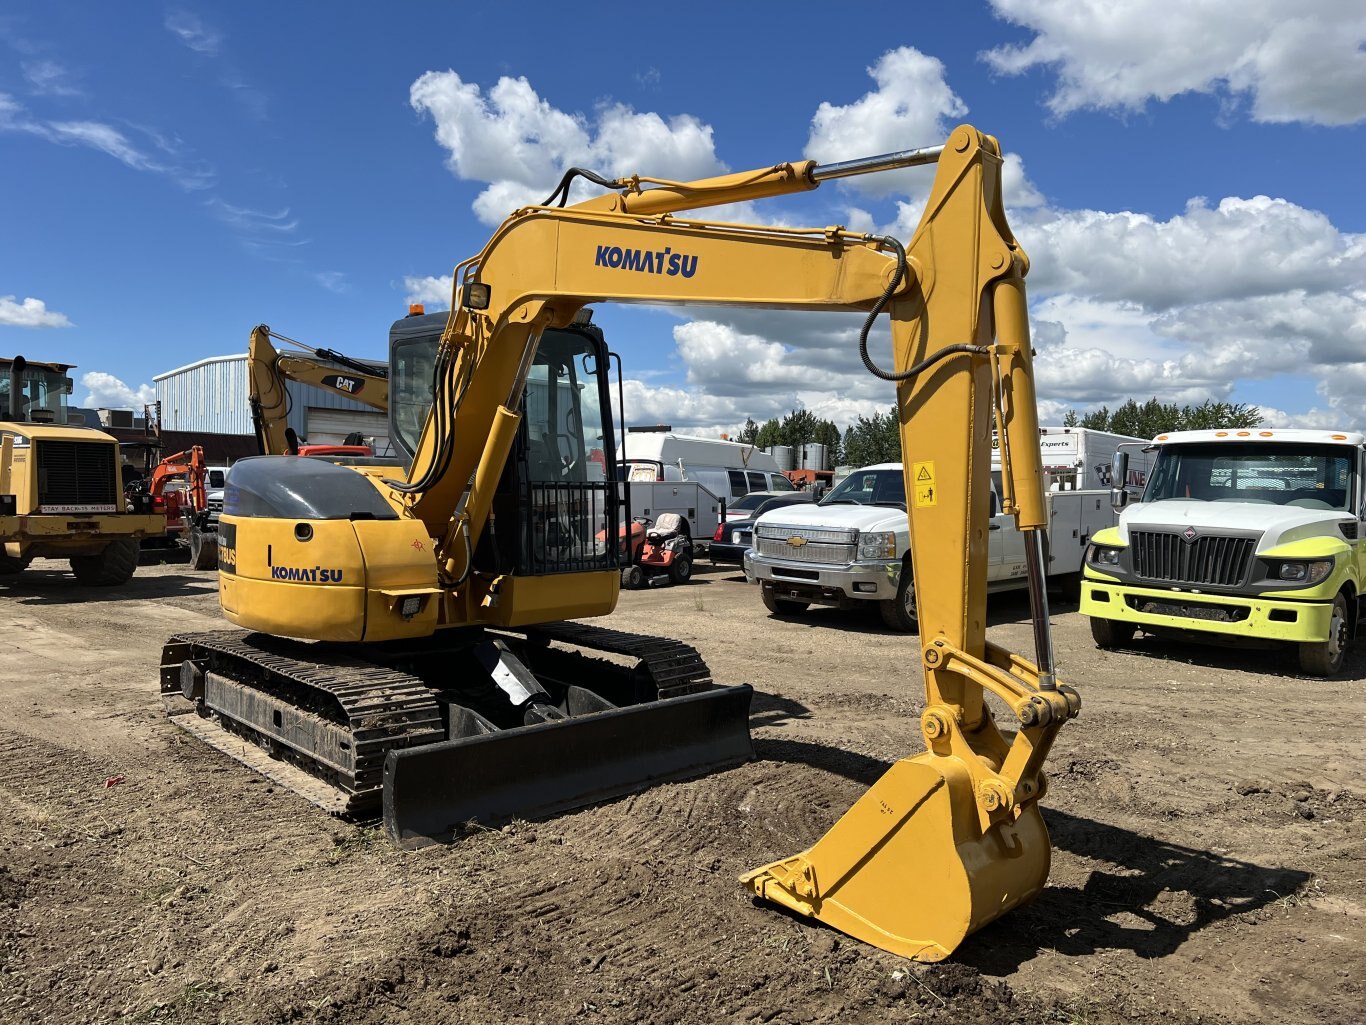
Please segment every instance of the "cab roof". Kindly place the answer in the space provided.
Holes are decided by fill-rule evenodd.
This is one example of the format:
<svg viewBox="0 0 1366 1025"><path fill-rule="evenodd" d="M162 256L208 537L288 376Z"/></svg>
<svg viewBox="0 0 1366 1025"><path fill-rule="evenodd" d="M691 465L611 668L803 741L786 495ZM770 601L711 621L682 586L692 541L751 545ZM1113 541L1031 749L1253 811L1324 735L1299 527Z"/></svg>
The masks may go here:
<svg viewBox="0 0 1366 1025"><path fill-rule="evenodd" d="M1169 444L1225 442L1281 442L1289 444L1345 444L1360 446L1366 444L1366 435L1361 432L1290 428L1260 428L1214 429L1169 432L1156 436L1153 440L1154 444L1165 445Z"/></svg>

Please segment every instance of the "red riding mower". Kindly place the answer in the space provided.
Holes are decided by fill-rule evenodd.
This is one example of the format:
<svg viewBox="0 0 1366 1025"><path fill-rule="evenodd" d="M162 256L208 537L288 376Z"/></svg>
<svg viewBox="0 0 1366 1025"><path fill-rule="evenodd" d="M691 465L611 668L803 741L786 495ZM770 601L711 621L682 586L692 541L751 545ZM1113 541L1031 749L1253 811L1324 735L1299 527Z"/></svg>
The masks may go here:
<svg viewBox="0 0 1366 1025"><path fill-rule="evenodd" d="M622 587L628 589L639 589L649 586L686 583L691 579L693 564L693 544L680 515L675 513L663 513L651 524L649 519L635 518L629 528L629 550L632 556L630 563L622 571Z"/></svg>

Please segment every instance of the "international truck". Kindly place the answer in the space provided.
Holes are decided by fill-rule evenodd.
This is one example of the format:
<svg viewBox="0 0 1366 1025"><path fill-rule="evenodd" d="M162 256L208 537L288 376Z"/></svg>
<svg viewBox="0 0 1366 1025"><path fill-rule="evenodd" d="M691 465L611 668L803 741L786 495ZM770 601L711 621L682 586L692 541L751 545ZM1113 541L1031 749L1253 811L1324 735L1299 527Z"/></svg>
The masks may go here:
<svg viewBox="0 0 1366 1025"><path fill-rule="evenodd" d="M758 585L764 605L777 616L801 615L812 604L851 608L875 605L887 627L908 632L918 628L911 564L911 546L906 513L906 486L923 491L935 487L935 467L912 459L908 474L901 463L883 463L853 471L817 504L783 507L755 520L753 545L743 556L747 581ZM1048 518L1045 570L1053 586L1072 593L1078 587L1087 544L1096 532L1115 524L1111 487L1141 489L1150 460L1143 451L1146 440L1082 428L1042 427L1039 437L1044 466L1045 501ZM988 536L988 590L997 591L1024 588L1027 580L1026 537L1016 528L1013 516L1002 513L1000 458L993 442L990 530ZM1118 483L1111 473L1121 446L1136 450Z"/></svg>
<svg viewBox="0 0 1366 1025"><path fill-rule="evenodd" d="M1081 606L1099 648L1114 648L1128 644L1139 630L1157 637L1265 646L1294 646L1302 673L1313 676L1336 675L1358 630L1363 577L1366 573L1366 486L1363 482L1366 435L1346 430L1258 429L1171 432L1151 441L1156 460L1140 502L1130 503L1128 494L1115 493L1118 524L1094 535L1087 553ZM1114 472L1123 472L1125 453L1120 453Z"/></svg>

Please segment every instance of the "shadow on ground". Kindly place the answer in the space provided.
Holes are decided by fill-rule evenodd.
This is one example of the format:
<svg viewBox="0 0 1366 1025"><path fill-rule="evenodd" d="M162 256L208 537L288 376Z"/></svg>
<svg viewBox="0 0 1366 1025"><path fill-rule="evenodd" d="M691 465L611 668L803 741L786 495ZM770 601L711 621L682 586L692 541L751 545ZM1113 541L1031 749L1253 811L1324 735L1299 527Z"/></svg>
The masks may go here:
<svg viewBox="0 0 1366 1025"><path fill-rule="evenodd" d="M19 575L0 577L0 592L22 605L53 605L195 596L212 593L217 590L217 576L213 573L193 573L150 576L134 576L126 585L110 587L92 587L81 585L70 572L58 569L39 569L31 566Z"/></svg>
<svg viewBox="0 0 1366 1025"><path fill-rule="evenodd" d="M1191 935L1218 921L1267 907L1297 892L1311 880L1310 872L1262 866L1171 843L1149 835L1053 809L1043 809L1053 847L1096 865L1081 886L1048 885L1033 903L970 935L954 954L954 959L995 977L1007 975L1048 948L1069 956L1126 949L1148 959L1172 955ZM789 740L755 740L759 759L812 765L869 786L888 770L891 763L823 745Z"/></svg>

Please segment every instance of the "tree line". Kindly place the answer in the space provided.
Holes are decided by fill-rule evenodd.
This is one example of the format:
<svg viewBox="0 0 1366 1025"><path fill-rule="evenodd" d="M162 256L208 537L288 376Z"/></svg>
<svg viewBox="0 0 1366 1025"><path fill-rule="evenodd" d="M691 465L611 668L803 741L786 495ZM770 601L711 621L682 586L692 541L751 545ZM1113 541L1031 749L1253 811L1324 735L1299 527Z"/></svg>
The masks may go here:
<svg viewBox="0 0 1366 1025"><path fill-rule="evenodd" d="M789 445L795 449L806 443L825 444L830 468L839 465L861 466L901 460L899 420L895 405L885 411L859 417L842 432L833 421L820 419L806 409L795 409L781 418L770 419L761 424L749 417L736 437L738 441L764 448ZM1112 411L1106 405L1082 415L1070 408L1063 418L1063 426L1091 429L1148 439L1160 434L1178 430L1229 428L1243 429L1262 426L1265 419L1257 406L1208 400L1198 405L1162 403L1155 397L1143 403L1130 399Z"/></svg>
<svg viewBox="0 0 1366 1025"><path fill-rule="evenodd" d="M1264 418L1259 407L1209 400L1194 406L1188 404L1180 407L1173 403L1161 403L1154 397L1141 405L1131 398L1112 412L1105 406L1079 417L1075 410L1069 410L1063 421L1064 426L1086 428L1148 439L1163 433L1182 430L1248 428L1263 426Z"/></svg>

